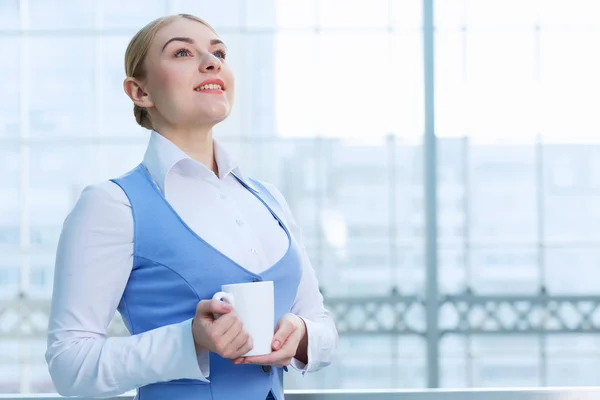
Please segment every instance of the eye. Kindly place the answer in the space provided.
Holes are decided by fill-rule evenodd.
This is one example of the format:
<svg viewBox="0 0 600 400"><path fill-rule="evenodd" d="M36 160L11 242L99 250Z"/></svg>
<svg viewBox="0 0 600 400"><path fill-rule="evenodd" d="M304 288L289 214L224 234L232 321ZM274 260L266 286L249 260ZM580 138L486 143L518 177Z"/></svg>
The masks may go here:
<svg viewBox="0 0 600 400"><path fill-rule="evenodd" d="M186 48L182 48L178 50L174 53L175 57L191 56L192 55L190 51Z"/></svg>
<svg viewBox="0 0 600 400"><path fill-rule="evenodd" d="M218 50L213 53L216 57L218 57L222 59L226 59L226 52L222 50Z"/></svg>

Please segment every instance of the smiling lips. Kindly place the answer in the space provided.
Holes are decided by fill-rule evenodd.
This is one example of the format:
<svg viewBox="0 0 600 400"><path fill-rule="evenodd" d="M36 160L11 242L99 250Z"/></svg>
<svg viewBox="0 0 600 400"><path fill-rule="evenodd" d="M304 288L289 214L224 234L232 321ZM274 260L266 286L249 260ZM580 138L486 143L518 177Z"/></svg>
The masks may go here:
<svg viewBox="0 0 600 400"><path fill-rule="evenodd" d="M220 94L224 92L224 84L221 80L217 79L211 79L203 82L198 86L194 90L194 91L208 94L212 93L216 94Z"/></svg>

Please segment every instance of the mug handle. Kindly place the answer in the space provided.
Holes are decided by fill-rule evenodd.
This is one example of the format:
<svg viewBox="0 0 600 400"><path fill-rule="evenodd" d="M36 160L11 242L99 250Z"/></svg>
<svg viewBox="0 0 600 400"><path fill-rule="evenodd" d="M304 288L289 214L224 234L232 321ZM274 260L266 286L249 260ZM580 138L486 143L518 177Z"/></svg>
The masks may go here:
<svg viewBox="0 0 600 400"><path fill-rule="evenodd" d="M220 291L220 292L215 293L212 298L214 300L224 301L234 307L234 303L235 303L233 295L230 293ZM213 317L216 319L220 317L222 315L217 313L213 313Z"/></svg>

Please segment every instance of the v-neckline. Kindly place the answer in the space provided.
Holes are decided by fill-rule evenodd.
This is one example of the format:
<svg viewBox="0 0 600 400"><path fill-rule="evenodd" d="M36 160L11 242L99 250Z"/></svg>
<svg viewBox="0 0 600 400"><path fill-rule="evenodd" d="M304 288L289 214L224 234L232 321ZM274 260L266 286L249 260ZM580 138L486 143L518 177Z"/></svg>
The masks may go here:
<svg viewBox="0 0 600 400"><path fill-rule="evenodd" d="M259 274L253 272L247 269L223 253L196 233L181 217L167 200L165 194L161 191L148 170L142 163L138 167L138 172L142 174L156 193L163 201L170 211L179 221L195 238L206 246L212 251L230 263L244 272L256 278L260 278L278 266L282 261L288 257L292 249L292 237L287 227L281 219L261 197L237 176L233 175L241 185L260 201L268 209L271 214L278 222L285 232L288 240L287 250L281 258L268 268Z"/></svg>

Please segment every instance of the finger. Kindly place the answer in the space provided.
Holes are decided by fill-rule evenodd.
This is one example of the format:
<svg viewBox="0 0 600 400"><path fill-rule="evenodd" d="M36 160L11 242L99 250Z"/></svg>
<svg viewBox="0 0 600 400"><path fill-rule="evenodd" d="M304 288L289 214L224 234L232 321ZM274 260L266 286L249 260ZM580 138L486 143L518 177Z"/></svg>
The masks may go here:
<svg viewBox="0 0 600 400"><path fill-rule="evenodd" d="M208 315L212 317L214 313L223 314L229 313L232 309L231 305L227 303L214 299L212 300L203 300L198 303L196 309L196 314L203 316Z"/></svg>
<svg viewBox="0 0 600 400"><path fill-rule="evenodd" d="M296 328L294 324L288 319L281 320L281 322L277 330L274 335L272 343L272 348L275 350L279 350L286 342L290 335L294 332Z"/></svg>
<svg viewBox="0 0 600 400"><path fill-rule="evenodd" d="M245 357L244 363L247 364L270 365L276 365L277 363L292 357L295 355L297 348L299 342L292 340L288 340L283 346L280 350L271 353L266 355L258 356L251 356Z"/></svg>
<svg viewBox="0 0 600 400"><path fill-rule="evenodd" d="M243 330L243 326L241 320L233 314L229 314L230 318L232 322L226 330L222 334L221 342L227 344L227 346L231 346L232 343L236 338Z"/></svg>
<svg viewBox="0 0 600 400"><path fill-rule="evenodd" d="M251 348L252 340L249 334L242 328L237 336L233 340L231 343L231 348L234 349L234 353L231 358L237 358L248 352Z"/></svg>
<svg viewBox="0 0 600 400"><path fill-rule="evenodd" d="M278 362L287 358L291 357L288 349L281 348L281 350L270 353L270 354L258 356L251 356L245 357L244 364L270 365L274 365Z"/></svg>
<svg viewBox="0 0 600 400"><path fill-rule="evenodd" d="M253 346L253 341L251 337L248 337L246 341L237 349L235 353L236 353L234 358L238 359L242 359L245 357L240 357L252 350Z"/></svg>
<svg viewBox="0 0 600 400"><path fill-rule="evenodd" d="M282 367L289 366L291 363L292 362L292 358L287 358L285 359L280 361L275 364L278 367Z"/></svg>
<svg viewBox="0 0 600 400"><path fill-rule="evenodd" d="M228 303L224 301L221 301L217 299L213 299L211 300L210 301L210 312L213 313L220 314L224 314L228 313L232 310L232 306Z"/></svg>
<svg viewBox="0 0 600 400"><path fill-rule="evenodd" d="M244 357L243 362L245 364L268 365L274 365L278 359L283 359L280 354L276 354L279 352L274 352L267 355L256 356L252 356Z"/></svg>
<svg viewBox="0 0 600 400"><path fill-rule="evenodd" d="M217 319L212 325L214 337L218 338L225 335L233 326L236 322L240 322L240 330L241 328L241 322L235 313L229 313ZM235 335L228 339L232 340L236 335L237 337L237 332L235 332Z"/></svg>

